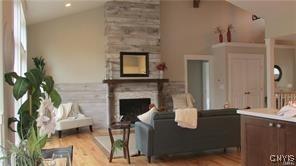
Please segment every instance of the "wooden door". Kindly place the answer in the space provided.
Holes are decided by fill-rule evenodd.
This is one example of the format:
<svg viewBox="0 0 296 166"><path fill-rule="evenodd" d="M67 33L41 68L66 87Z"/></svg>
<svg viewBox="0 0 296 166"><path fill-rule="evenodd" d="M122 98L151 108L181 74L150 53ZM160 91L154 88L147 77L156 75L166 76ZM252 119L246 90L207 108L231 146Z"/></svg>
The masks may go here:
<svg viewBox="0 0 296 166"><path fill-rule="evenodd" d="M294 123L282 122L278 122L277 126L279 130L279 154L286 155L294 155L296 158L296 124Z"/></svg>
<svg viewBox="0 0 296 166"><path fill-rule="evenodd" d="M259 108L264 106L264 56L255 54L229 54L229 58L228 81L229 79L228 87L229 101L232 107L241 108L251 107L252 108Z"/></svg>
<svg viewBox="0 0 296 166"><path fill-rule="evenodd" d="M241 132L242 164L244 166L266 166L272 164L270 160L270 155L277 154L277 139L278 134L276 126L276 121L259 118L252 117L248 116L241 116Z"/></svg>

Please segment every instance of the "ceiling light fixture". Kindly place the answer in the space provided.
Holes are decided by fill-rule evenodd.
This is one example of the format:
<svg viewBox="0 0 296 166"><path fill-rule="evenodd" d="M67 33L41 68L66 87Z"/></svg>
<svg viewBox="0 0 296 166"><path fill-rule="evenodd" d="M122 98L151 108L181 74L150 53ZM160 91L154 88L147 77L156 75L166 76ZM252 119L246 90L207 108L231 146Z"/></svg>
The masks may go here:
<svg viewBox="0 0 296 166"><path fill-rule="evenodd" d="M66 2L65 7L71 7L71 3L67 3Z"/></svg>

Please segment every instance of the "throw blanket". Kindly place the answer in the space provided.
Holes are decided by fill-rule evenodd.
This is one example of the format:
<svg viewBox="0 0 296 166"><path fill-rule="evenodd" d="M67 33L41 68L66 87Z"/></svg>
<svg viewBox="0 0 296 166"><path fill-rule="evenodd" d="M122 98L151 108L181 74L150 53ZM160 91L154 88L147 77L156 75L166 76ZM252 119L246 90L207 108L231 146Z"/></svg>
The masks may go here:
<svg viewBox="0 0 296 166"><path fill-rule="evenodd" d="M60 104L59 108L55 111L56 117L56 121L60 121L61 120L66 119L68 118L70 113L72 109L72 103L67 103L65 104Z"/></svg>
<svg viewBox="0 0 296 166"><path fill-rule="evenodd" d="M191 129L196 129L197 127L198 113L196 108L184 108L180 109L176 109L175 112L175 122L179 123L178 124L178 126Z"/></svg>

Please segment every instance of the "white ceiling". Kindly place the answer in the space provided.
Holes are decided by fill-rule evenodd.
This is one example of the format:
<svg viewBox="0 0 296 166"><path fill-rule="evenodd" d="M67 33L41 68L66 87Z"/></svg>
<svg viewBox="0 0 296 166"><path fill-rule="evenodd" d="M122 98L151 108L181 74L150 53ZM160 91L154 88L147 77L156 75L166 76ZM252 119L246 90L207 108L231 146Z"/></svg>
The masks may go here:
<svg viewBox="0 0 296 166"><path fill-rule="evenodd" d="M100 6L104 5L105 0L26 0L26 4L27 10L26 14L27 24L33 24L53 19L64 16L73 14L99 7ZM73 5L70 7L65 7L66 2L67 3L71 3Z"/></svg>

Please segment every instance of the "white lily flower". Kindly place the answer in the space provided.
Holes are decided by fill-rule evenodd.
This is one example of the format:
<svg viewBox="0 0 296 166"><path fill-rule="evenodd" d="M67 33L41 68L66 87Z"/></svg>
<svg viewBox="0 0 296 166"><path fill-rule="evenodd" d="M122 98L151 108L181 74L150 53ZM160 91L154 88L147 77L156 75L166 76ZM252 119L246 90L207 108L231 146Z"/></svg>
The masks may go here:
<svg viewBox="0 0 296 166"><path fill-rule="evenodd" d="M50 134L54 134L56 125L55 118L54 107L52 102L50 98L46 97L44 100L42 97L40 107L37 111L39 114L38 113L38 118L36 119L37 123L37 127L39 128L39 131L41 135L48 135L49 138L52 135Z"/></svg>

